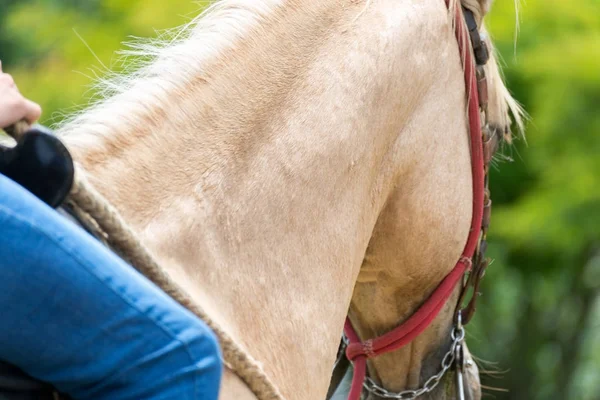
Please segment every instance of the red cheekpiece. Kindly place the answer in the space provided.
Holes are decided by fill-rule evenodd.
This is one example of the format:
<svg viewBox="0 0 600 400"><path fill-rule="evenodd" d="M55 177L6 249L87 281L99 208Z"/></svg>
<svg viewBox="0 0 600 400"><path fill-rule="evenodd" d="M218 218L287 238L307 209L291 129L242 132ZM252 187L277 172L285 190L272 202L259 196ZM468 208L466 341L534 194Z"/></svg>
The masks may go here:
<svg viewBox="0 0 600 400"><path fill-rule="evenodd" d="M455 2L456 25L455 32L458 43L460 54L465 56L463 65L465 84L468 101L468 113L471 149L473 187L473 213L470 232L462 255L454 268L443 280L431 295L411 317L392 331L379 337L361 342L349 319L346 320L344 330L349 342L346 351L346 357L354 363L354 375L348 400L359 400L366 375L366 363L368 358L372 358L398 349L409 343L427 328L435 318L448 299L466 271L470 270L472 266L472 259L477 246L481 229L484 204L484 163L478 89L475 63L469 47L469 36L463 20L460 2ZM445 0L447 7L449 7L449 0Z"/></svg>

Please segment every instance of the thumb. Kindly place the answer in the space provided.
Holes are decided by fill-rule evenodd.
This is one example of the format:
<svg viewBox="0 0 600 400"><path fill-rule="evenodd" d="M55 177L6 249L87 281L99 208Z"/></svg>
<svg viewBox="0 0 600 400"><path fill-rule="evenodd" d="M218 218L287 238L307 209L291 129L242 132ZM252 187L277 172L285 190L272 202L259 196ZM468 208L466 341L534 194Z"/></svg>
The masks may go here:
<svg viewBox="0 0 600 400"><path fill-rule="evenodd" d="M40 118L42 111L41 107L36 103L27 99L25 100L26 104L26 110L25 119L31 124L38 120Z"/></svg>

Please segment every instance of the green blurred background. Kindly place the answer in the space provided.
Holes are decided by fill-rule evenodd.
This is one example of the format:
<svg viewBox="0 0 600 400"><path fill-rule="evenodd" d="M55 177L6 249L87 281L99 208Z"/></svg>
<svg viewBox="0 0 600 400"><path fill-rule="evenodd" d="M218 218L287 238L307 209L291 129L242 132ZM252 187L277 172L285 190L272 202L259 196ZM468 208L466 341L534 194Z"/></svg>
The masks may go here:
<svg viewBox="0 0 600 400"><path fill-rule="evenodd" d="M516 17L513 1L497 1L487 22L504 61L507 81L512 92L530 114L526 140L518 140L515 146L504 150L506 160L499 162L491 175L494 206L489 253L494 261L487 274L478 313L469 330L469 343L474 354L481 358L486 398L511 399L600 399L600 105L600 0L528 0L522 6L520 32L515 46ZM5 71L12 73L26 95L41 103L45 111L43 122L50 125L57 123L66 115L83 107L94 93L90 86L96 74L103 75L106 68L119 71L124 66L115 53L130 36L154 37L163 29L181 25L197 15L203 6L188 0L0 0L0 55Z"/></svg>

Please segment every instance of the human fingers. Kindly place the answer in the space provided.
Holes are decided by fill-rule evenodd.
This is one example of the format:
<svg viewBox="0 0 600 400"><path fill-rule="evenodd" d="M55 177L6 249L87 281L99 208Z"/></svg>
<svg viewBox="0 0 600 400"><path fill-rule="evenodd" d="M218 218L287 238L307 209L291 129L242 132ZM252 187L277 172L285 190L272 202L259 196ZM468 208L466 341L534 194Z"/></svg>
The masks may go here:
<svg viewBox="0 0 600 400"><path fill-rule="evenodd" d="M41 116L42 110L40 105L30 100L26 99L24 99L25 103L25 111L24 118L31 124L38 120Z"/></svg>
<svg viewBox="0 0 600 400"><path fill-rule="evenodd" d="M24 98L20 93L13 89L4 87L0 83L0 128L4 128L22 120L25 120L32 123L40 117L41 111L40 106L33 102Z"/></svg>
<svg viewBox="0 0 600 400"><path fill-rule="evenodd" d="M16 89L16 85L14 79L10 74L0 72L0 85L5 88L7 88Z"/></svg>

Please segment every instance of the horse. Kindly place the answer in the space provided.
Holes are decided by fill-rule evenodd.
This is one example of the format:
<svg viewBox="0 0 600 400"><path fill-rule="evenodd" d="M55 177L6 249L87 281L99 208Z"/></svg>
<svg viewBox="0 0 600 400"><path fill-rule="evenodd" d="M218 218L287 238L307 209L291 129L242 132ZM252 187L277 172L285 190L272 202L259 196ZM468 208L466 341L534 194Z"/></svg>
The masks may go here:
<svg viewBox="0 0 600 400"><path fill-rule="evenodd" d="M479 31L485 31L483 20L490 7L491 0L452 0L448 8L442 0L264 0L260 1L220 0L166 41L137 43L130 53L146 61L137 70L102 81L102 100L59 127L59 134L98 191L115 206L162 268L245 352L258 361L282 397L291 400L326 398L346 316L360 338L369 339L388 332L412 315L454 267L469 235L473 210L471 156L467 110L468 97L461 64L466 54L458 51L454 25L461 23L453 11L461 5L472 12ZM460 287L456 287L431 324L405 347L368 361L368 379L390 392L415 389L437 373L450 345ZM488 123L504 133L514 120L520 125L521 111L503 83L494 53L485 67L489 89ZM221 400L258 398L228 366L222 383ZM467 398L481 398L477 367L466 349L465 390ZM447 374L427 395L436 399L457 399L457 383Z"/></svg>

